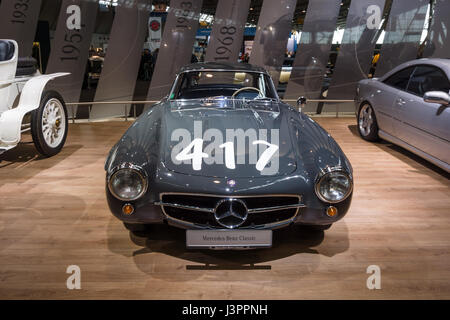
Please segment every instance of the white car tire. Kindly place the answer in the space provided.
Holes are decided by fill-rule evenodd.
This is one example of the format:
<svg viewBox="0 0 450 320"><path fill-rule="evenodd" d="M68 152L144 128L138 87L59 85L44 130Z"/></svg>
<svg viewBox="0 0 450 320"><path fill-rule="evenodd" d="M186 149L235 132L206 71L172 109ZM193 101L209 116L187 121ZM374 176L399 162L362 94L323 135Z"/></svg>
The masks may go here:
<svg viewBox="0 0 450 320"><path fill-rule="evenodd" d="M41 102L39 108L33 111L31 115L31 130L33 141L38 152L46 157L50 157L59 153L63 147L65 143L68 131L68 121L67 110L63 98L56 91L47 91L42 94Z"/></svg>

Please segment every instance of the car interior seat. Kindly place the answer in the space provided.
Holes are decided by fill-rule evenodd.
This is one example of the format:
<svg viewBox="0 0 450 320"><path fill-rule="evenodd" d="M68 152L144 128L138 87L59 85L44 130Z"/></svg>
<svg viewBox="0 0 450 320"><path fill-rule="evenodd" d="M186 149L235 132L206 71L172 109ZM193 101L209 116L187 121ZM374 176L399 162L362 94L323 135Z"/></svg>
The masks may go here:
<svg viewBox="0 0 450 320"><path fill-rule="evenodd" d="M15 76L24 76L33 75L37 70L37 61L32 57L19 57L17 62L17 66L15 72ZM6 40L0 40L0 62L4 62L12 60L14 56L15 52L15 47L13 42Z"/></svg>
<svg viewBox="0 0 450 320"><path fill-rule="evenodd" d="M0 62L7 61L12 59L14 55L14 49L15 51L14 45L12 42L5 40L0 40Z"/></svg>
<svg viewBox="0 0 450 320"><path fill-rule="evenodd" d="M24 76L33 75L37 70L37 60L32 57L20 57L19 56L17 65L16 76Z"/></svg>

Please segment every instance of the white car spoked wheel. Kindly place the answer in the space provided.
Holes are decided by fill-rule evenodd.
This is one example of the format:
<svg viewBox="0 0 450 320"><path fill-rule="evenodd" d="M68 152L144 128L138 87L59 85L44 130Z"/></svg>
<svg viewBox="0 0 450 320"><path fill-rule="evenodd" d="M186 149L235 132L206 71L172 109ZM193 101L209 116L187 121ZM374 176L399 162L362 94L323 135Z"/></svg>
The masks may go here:
<svg viewBox="0 0 450 320"><path fill-rule="evenodd" d="M65 142L67 135L68 127L67 110L63 99L56 91L48 91L43 94L39 108L32 113L31 120L31 130L34 143L38 152L47 157L52 156L60 152Z"/></svg>
<svg viewBox="0 0 450 320"><path fill-rule="evenodd" d="M376 119L375 114L372 107L369 103L363 103L360 107L358 114L358 130L362 138L369 141L374 141L378 139L378 127Z"/></svg>

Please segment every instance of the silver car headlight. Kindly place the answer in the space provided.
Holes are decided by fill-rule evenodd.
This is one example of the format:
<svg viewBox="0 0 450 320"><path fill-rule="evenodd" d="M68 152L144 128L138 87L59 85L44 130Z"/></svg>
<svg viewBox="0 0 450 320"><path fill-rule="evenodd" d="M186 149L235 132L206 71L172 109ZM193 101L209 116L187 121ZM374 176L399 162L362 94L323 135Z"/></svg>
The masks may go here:
<svg viewBox="0 0 450 320"><path fill-rule="evenodd" d="M139 167L132 164L125 163L115 169L114 169L109 177L108 182L108 187L111 193L118 199L124 201L132 201L138 199L144 195L147 190L148 182L147 177L144 170Z"/></svg>
<svg viewBox="0 0 450 320"><path fill-rule="evenodd" d="M352 190L353 186L353 182L351 176L345 171L339 168L327 168L321 172L316 179L315 190L317 197L321 200L328 203L335 203L340 202L346 199L350 194Z"/></svg>

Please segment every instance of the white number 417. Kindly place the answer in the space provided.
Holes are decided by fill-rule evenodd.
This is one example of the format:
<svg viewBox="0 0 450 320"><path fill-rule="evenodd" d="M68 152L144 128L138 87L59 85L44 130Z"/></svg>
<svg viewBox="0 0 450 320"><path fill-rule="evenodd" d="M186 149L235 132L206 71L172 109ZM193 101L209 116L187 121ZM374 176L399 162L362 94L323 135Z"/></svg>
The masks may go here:
<svg viewBox="0 0 450 320"><path fill-rule="evenodd" d="M179 153L174 157L179 161L192 160L192 164L193 170L197 171L201 170L203 158L209 158L208 154L203 152L203 139L199 138L195 139ZM263 145L268 146L261 155L258 160L256 164L256 168L258 171L262 171L270 161L275 154L279 148L277 145L268 143L267 141L261 140L253 141L253 145ZM235 159L234 142L226 142L218 146L225 150L225 164L228 169L235 169L236 167Z"/></svg>

